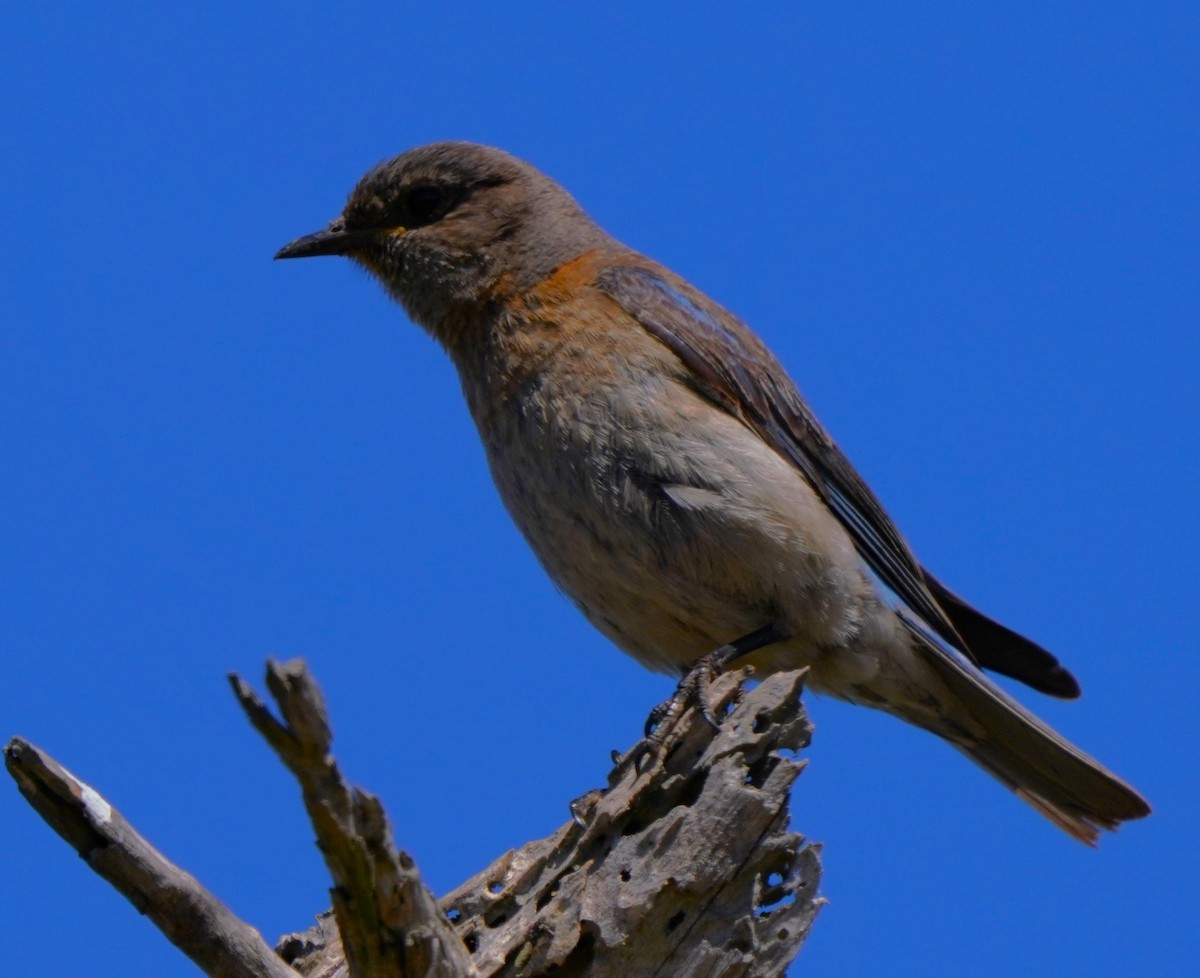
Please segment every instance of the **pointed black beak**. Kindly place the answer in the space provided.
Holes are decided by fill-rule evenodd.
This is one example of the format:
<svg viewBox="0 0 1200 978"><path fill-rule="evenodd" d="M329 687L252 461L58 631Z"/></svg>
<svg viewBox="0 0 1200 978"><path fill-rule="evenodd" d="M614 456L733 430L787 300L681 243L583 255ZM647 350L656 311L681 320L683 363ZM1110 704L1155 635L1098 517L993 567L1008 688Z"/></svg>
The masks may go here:
<svg viewBox="0 0 1200 978"><path fill-rule="evenodd" d="M330 255L345 255L365 247L377 241L383 229L371 228L347 231L339 218L323 230L299 238L282 247L274 256L275 260Z"/></svg>

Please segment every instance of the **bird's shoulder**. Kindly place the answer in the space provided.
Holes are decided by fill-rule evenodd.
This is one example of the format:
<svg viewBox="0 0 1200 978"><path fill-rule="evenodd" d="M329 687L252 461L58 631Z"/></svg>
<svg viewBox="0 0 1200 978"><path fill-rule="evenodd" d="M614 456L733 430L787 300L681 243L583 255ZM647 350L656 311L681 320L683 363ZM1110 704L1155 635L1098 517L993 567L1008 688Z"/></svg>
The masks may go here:
<svg viewBox="0 0 1200 978"><path fill-rule="evenodd" d="M600 248L584 253L556 268L550 275L526 289L503 297L492 332L494 352L502 362L492 364L492 368L520 374L549 367L595 376L640 368L662 371L676 370L677 357L646 331L637 314L609 291L605 286L620 269L640 268L654 274L670 274L639 255L618 248Z"/></svg>

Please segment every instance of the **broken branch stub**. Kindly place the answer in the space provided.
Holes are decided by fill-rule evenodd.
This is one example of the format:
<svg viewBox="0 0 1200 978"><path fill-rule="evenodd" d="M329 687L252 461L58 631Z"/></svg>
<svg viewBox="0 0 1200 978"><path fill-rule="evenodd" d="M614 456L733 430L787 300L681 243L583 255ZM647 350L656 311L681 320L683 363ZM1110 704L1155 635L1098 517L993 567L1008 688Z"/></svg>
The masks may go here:
<svg viewBox="0 0 1200 978"><path fill-rule="evenodd" d="M774 675L740 697L738 674L719 678L711 696L725 717L715 733L696 709L683 714L662 751L634 749L643 766L618 761L605 791L592 791L573 806L577 816L552 835L510 852L439 901L480 975L486 978L585 975L591 978L628 978L635 975L771 978L780 975L799 950L823 901L816 894L820 874L819 848L787 830L789 789L805 764L793 755L808 744L811 730L799 701L803 672ZM327 920L281 944L294 967L307 976L336 977L341 951Z"/></svg>
<svg viewBox="0 0 1200 978"><path fill-rule="evenodd" d="M6 764L24 795L48 823L212 978L531 978L535 976L776 978L795 956L823 902L816 894L820 873L818 848L787 829L789 790L804 764L794 755L809 743L810 728L800 703L803 672L773 675L743 695L736 673L715 680L709 695L723 721L716 731L695 707L672 720L662 738L641 742L615 764L606 789L592 791L571 805L575 816L551 836L513 850L438 902L425 887L410 856L396 849L383 808L375 797L346 783L330 753L331 735L324 699L302 662L268 663L267 684L279 705L281 722L238 677L229 677L247 716L296 777L334 883L332 908L312 929L283 938L276 951L192 878L156 851L100 795L29 743L15 738L6 749Z"/></svg>
<svg viewBox="0 0 1200 978"><path fill-rule="evenodd" d="M331 736L324 699L302 661L276 662L268 662L267 685L279 705L282 721L276 719L248 685L237 676L229 677L235 693L252 724L264 737L298 781L322 853L333 880L333 909L350 978L463 978L476 974L468 954L422 881L410 856L396 850L386 815L375 796L347 784L329 752Z"/></svg>
<svg viewBox="0 0 1200 978"><path fill-rule="evenodd" d="M6 767L26 799L51 827L78 852L87 865L119 891L210 978L298 978L296 974L249 924L244 923L193 877L167 860L106 800L37 747L20 738L13 738L5 747Z"/></svg>

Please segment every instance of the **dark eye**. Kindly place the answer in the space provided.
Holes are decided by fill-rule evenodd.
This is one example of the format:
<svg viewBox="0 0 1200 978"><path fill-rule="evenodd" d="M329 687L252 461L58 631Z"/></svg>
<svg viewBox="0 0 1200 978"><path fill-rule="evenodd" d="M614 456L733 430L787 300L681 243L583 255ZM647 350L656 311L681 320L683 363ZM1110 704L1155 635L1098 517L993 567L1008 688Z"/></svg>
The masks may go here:
<svg viewBox="0 0 1200 978"><path fill-rule="evenodd" d="M431 222L439 216L445 205L446 197L442 189L438 187L429 185L423 185L412 188L409 192L407 202L409 212L414 223L419 225Z"/></svg>

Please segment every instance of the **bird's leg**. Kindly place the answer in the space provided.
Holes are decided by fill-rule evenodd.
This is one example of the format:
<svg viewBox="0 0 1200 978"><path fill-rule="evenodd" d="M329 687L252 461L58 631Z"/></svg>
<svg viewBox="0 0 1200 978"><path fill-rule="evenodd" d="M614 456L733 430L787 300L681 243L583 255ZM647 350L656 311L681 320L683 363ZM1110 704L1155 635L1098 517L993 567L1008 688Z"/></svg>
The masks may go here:
<svg viewBox="0 0 1200 978"><path fill-rule="evenodd" d="M662 753L675 723L691 705L698 705L705 720L715 729L719 726L708 698L710 683L733 663L752 652L787 638L789 634L776 624L770 624L708 653L691 666L683 676L671 698L655 707L646 721L645 738L624 755L613 752L614 771L610 775L609 782L611 786L631 767L641 771L646 760ZM586 825L582 811L590 793L572 804L571 813L577 824Z"/></svg>
<svg viewBox="0 0 1200 978"><path fill-rule="evenodd" d="M655 707L647 719L645 732L648 737L661 741L670 722L682 714L689 705L698 704L705 720L714 728L719 727L706 694L710 683L735 661L759 649L786 638L787 634L775 624L770 624L718 648L699 659L684 675L671 698Z"/></svg>

